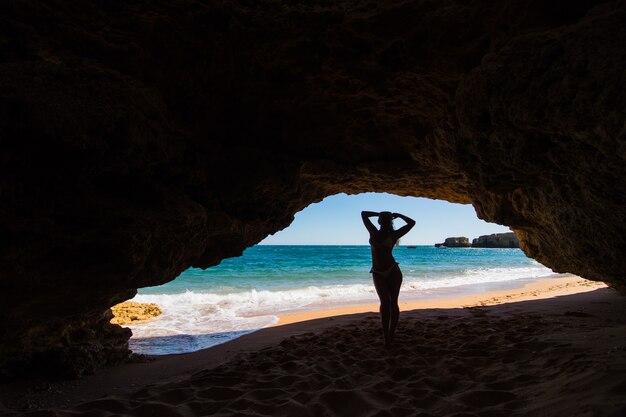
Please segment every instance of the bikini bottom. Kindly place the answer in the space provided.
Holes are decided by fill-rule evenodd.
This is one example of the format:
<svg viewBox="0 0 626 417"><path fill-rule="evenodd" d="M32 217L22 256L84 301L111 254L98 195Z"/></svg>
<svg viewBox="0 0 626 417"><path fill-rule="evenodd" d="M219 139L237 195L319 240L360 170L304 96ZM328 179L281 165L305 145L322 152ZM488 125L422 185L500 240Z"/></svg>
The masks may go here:
<svg viewBox="0 0 626 417"><path fill-rule="evenodd" d="M380 276L386 279L391 273L396 268L398 268L398 263L396 262L388 268L384 270L376 270L373 268L370 269L370 273L379 275Z"/></svg>

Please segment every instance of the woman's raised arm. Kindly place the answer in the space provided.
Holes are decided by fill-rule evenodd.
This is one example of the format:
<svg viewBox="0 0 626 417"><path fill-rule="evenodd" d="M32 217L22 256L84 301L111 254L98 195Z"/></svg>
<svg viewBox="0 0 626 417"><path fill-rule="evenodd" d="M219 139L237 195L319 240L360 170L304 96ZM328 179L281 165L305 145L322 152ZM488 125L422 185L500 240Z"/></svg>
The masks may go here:
<svg viewBox="0 0 626 417"><path fill-rule="evenodd" d="M404 226L400 228L395 231L396 237L396 238L400 238L406 234L415 226L416 222L412 219L407 216L404 215L399 213L394 213L391 215L395 218L400 218L406 222L407 224Z"/></svg>
<svg viewBox="0 0 626 417"><path fill-rule="evenodd" d="M362 211L361 214L362 220L366 228L370 233L371 234L376 232L377 230L369 218L370 217L377 216L380 214L379 213L371 211Z"/></svg>

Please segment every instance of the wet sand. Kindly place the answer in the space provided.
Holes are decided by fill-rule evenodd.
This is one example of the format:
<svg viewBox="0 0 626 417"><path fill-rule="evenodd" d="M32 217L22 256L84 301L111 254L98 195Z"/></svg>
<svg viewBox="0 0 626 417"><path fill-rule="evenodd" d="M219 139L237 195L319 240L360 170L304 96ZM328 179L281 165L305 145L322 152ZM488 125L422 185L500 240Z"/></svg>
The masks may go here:
<svg viewBox="0 0 626 417"><path fill-rule="evenodd" d="M451 298L437 298L422 300L399 302L400 311L406 311L418 309L439 308L459 308L492 305L515 301L524 301L585 292L600 288L607 287L604 283L587 280L571 274L562 274L528 283L519 288L491 291L484 293L474 294ZM353 306L309 311L284 315L280 317L275 326L321 318L342 315L369 312L378 312L379 304L362 304Z"/></svg>
<svg viewBox="0 0 626 417"><path fill-rule="evenodd" d="M153 362L124 365L78 381L49 384L39 392L33 387L21 397L4 395L3 402L9 415L25 415L23 411L10 412L17 407L48 410L25 414L41 416L110 415L155 416L235 415L300 416L547 416L626 416L626 299L609 289L572 277L549 283L535 283L522 289L465 297L462 304L457 300L434 300L432 304L418 302L422 308L404 304L395 347L383 349L377 314L368 312L338 315L337 310L304 314L327 315L307 321L297 321L301 316L293 315L281 318L285 324L259 331L216 347L189 354L160 357Z"/></svg>

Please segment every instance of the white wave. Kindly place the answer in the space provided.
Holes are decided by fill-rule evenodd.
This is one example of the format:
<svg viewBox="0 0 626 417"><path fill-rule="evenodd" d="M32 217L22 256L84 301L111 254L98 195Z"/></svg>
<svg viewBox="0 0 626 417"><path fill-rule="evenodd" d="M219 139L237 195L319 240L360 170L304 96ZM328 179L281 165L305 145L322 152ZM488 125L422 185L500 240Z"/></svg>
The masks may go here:
<svg viewBox="0 0 626 417"><path fill-rule="evenodd" d="M465 270L458 275L447 277L440 277L434 278L405 275L402 289L409 291L416 291L428 289L447 288L465 285L480 284L503 282L525 278L536 278L549 276L555 273L551 270L541 265L522 268L481 268Z"/></svg>
<svg viewBox="0 0 626 417"><path fill-rule="evenodd" d="M276 320L275 314L282 311L300 308L313 303L351 299L361 299L365 296L376 295L372 285L338 285L334 286L308 287L282 291L254 290L224 294L220 294L188 291L181 294L139 294L132 301L158 304L164 312L161 316L147 323L131 327L136 337L162 336L172 334L203 334L209 331L230 331L249 330L266 326Z"/></svg>
<svg viewBox="0 0 626 417"><path fill-rule="evenodd" d="M212 346L261 328L271 325L277 321L276 314L287 310L304 309L308 306L318 306L377 300L375 289L368 279L366 284L311 286L300 288L280 290L253 290L223 294L189 291L177 294L139 294L132 301L157 304L162 308L163 314L147 323L130 326L133 332L131 347L136 352L155 354L188 352ZM523 268L482 268L463 271L454 276L444 277L412 276L410 270L405 274L402 292L416 294L438 288L446 288L464 285L499 282L551 275L552 271L540 265Z"/></svg>

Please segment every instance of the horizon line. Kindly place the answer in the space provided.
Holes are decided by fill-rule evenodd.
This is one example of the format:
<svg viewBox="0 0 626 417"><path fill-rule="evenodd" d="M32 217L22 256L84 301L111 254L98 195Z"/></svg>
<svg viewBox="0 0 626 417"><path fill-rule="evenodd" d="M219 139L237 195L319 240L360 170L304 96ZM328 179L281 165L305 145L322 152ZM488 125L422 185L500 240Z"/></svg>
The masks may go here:
<svg viewBox="0 0 626 417"><path fill-rule="evenodd" d="M265 244L258 243L251 246L366 246L366 247L371 245L367 244L351 244L347 243L343 244L331 244L309 243L285 243ZM401 244L396 247L411 246L433 246L436 244ZM459 247L462 248L471 248L471 246L466 247ZM450 248L456 248L455 246ZM510 248L504 248L507 249L512 249Z"/></svg>

